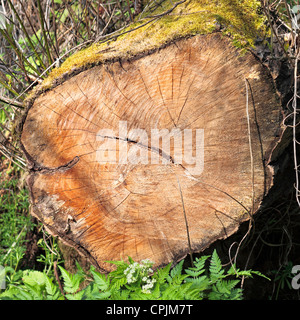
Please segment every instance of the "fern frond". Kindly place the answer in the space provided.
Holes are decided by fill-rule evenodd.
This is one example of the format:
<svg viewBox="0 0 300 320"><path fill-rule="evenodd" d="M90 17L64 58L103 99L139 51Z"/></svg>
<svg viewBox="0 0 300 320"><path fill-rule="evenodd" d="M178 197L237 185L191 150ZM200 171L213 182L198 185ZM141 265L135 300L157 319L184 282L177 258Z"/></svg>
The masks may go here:
<svg viewBox="0 0 300 320"><path fill-rule="evenodd" d="M206 276L200 276L202 277L194 278L188 278L184 281L191 283L193 283L192 284L191 288L195 288L200 291L203 291L208 289L210 284L210 281L208 277Z"/></svg>
<svg viewBox="0 0 300 320"><path fill-rule="evenodd" d="M172 263L168 264L166 267L159 269L158 268L154 275L157 281L157 282L162 283L164 283L169 275L169 273Z"/></svg>
<svg viewBox="0 0 300 320"><path fill-rule="evenodd" d="M58 266L61 272L62 277L64 282L64 289L68 294L77 292L79 288L80 284L84 279L81 275L77 274L74 274L74 275L70 273L62 267L60 266Z"/></svg>
<svg viewBox="0 0 300 320"><path fill-rule="evenodd" d="M109 285L109 279L107 279L105 275L95 271L91 270L91 272L93 276L94 281L97 286L99 290L104 291L108 289Z"/></svg>
<svg viewBox="0 0 300 320"><path fill-rule="evenodd" d="M118 290L127 283L127 281L126 277L121 277L123 278L119 278L111 279L111 287L110 285L111 290Z"/></svg>
<svg viewBox="0 0 300 320"><path fill-rule="evenodd" d="M194 262L194 266L193 268L189 268L189 269L197 271L203 270L205 266L205 264L208 258L210 258L210 256L208 255L204 256L199 257L201 258L196 258Z"/></svg>
<svg viewBox="0 0 300 320"><path fill-rule="evenodd" d="M209 270L211 274L216 274L223 273L221 260L220 259L216 251L217 250L214 250L211 258Z"/></svg>
<svg viewBox="0 0 300 320"><path fill-rule="evenodd" d="M204 270L195 271L190 269L185 269L186 274L192 277L197 277L204 273L206 271Z"/></svg>
<svg viewBox="0 0 300 320"><path fill-rule="evenodd" d="M173 269L172 267L170 274L171 278L174 278L176 276L181 275L183 266L184 260L180 261Z"/></svg>
<svg viewBox="0 0 300 320"><path fill-rule="evenodd" d="M53 285L53 280L49 278L46 274L44 274L45 278L45 288L47 296L46 297L47 300L58 300L58 299L61 295L61 294L58 287L54 283Z"/></svg>

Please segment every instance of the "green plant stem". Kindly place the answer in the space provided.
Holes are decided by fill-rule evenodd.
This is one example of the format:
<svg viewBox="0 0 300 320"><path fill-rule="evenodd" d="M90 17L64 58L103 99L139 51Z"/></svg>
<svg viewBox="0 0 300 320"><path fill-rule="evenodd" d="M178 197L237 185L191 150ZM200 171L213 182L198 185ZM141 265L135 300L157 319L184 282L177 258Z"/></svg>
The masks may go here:
<svg viewBox="0 0 300 320"><path fill-rule="evenodd" d="M0 29L0 32L3 36L9 43L14 51L17 55L19 59L20 64L17 63L20 68L24 73L24 76L28 76L28 73L24 64L24 61L39 77L40 75L40 74L38 70L30 63L26 57L19 49L15 43L15 40L9 35L7 31L5 31L2 29Z"/></svg>
<svg viewBox="0 0 300 320"><path fill-rule="evenodd" d="M25 9L23 4L21 0L21 5L27 20L36 39L43 51L46 52L46 50L43 45L41 41L36 33L35 28L33 26L30 18L27 14L26 9ZM46 67L43 62L42 59L38 61L42 62L42 66L45 70ZM40 54L37 56L40 57Z"/></svg>
<svg viewBox="0 0 300 320"><path fill-rule="evenodd" d="M44 25L45 21L44 20L44 16L40 1L41 0L37 0L38 8L40 19L41 28L43 35L45 43L46 50L48 59L49 66L50 65L52 64L52 60L49 48L47 35L46 34Z"/></svg>
<svg viewBox="0 0 300 320"><path fill-rule="evenodd" d="M0 79L0 84L3 86L13 94L13 95L18 96L18 93L4 82Z"/></svg>
<svg viewBox="0 0 300 320"><path fill-rule="evenodd" d="M18 13L14 7L14 6L11 1L12 0L7 0L14 13L16 16L17 20L18 20L23 31L30 46L34 53L36 58L38 59L40 63L43 68L47 68L46 67L43 62L40 56L37 52L33 43L32 42L30 37ZM36 69L37 74L39 74L39 73Z"/></svg>

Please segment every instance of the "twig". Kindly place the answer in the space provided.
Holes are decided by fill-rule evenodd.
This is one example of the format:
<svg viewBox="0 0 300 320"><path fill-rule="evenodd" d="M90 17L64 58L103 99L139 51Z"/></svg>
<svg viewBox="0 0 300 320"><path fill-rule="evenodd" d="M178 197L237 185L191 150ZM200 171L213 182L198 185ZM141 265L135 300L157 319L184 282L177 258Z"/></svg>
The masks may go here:
<svg viewBox="0 0 300 320"><path fill-rule="evenodd" d="M61 59L67 55L72 51L80 48L81 47L86 45L86 44L91 42L93 40L89 40L85 42L80 44L79 45L72 48L65 53L61 56L53 63L46 69L42 72L40 76L43 76L49 70L54 66L55 66L57 62L61 60ZM37 82L38 82L38 79L35 80L35 81L19 94L16 98L17 99L21 97L23 95Z"/></svg>
<svg viewBox="0 0 300 320"><path fill-rule="evenodd" d="M187 235L189 251L190 253L191 266L194 267L192 251L191 242L190 238L188 222L186 213L185 208L183 197L183 195L181 187L180 182L176 174L175 174L178 184L181 200L182 206L185 222Z"/></svg>
<svg viewBox="0 0 300 320"><path fill-rule="evenodd" d="M270 17L270 13L269 6L267 10L265 6L263 6L263 11L264 9L265 14L267 17L269 25L271 29L272 34L274 34L279 44L285 55L287 59L290 63L292 62L291 58L286 51L284 45L279 38L279 37L275 29Z"/></svg>
<svg viewBox="0 0 300 320"><path fill-rule="evenodd" d="M5 97L1 95L0 96L0 101L6 103L6 104L14 106L18 108L23 108L23 104L21 102Z"/></svg>
<svg viewBox="0 0 300 320"><path fill-rule="evenodd" d="M245 80L246 94L246 109L247 121L248 137L249 145L250 159L252 186L252 215L254 211L254 199L255 195L254 184L255 180L254 179L254 169L253 152L252 148L251 131L250 119L249 112L249 104L248 85L249 81L245 77L244 82Z"/></svg>
<svg viewBox="0 0 300 320"><path fill-rule="evenodd" d="M183 1L176 2L173 6L173 7L166 11L160 14L155 15L151 16L147 16L146 18L158 18L166 15L170 13L179 5L187 1L188 0L181 0Z"/></svg>
<svg viewBox="0 0 300 320"><path fill-rule="evenodd" d="M299 54L298 52L295 60L294 71L294 94L292 106L293 106L293 147L294 159L295 179L296 199L299 206L300 206L300 202L299 193L300 193L299 188L299 171L298 167L297 150L296 128L297 124L297 89L297 74L298 64Z"/></svg>
<svg viewBox="0 0 300 320"><path fill-rule="evenodd" d="M43 239L45 244L51 253L57 256L58 254L58 253L53 251L48 244L45 238L45 233L43 228Z"/></svg>
<svg viewBox="0 0 300 320"><path fill-rule="evenodd" d="M65 295L62 284L61 283L58 273L57 266L57 261L54 261L54 274L59 287L60 291L63 296L65 300L67 300L65 296Z"/></svg>
<svg viewBox="0 0 300 320"><path fill-rule="evenodd" d="M151 19L140 25L132 29L119 33L119 32L129 26L125 26L116 31L104 36L96 38L95 42L97 42L101 40L101 38L105 38L100 42L106 42L113 39L117 38L122 35L132 32L149 24L156 20L157 20L170 13L179 5L187 1L188 0L183 0L174 4L174 6L170 9L160 14L152 16L148 16L142 19L147 19L151 18ZM116 35L112 35L116 33L118 33Z"/></svg>

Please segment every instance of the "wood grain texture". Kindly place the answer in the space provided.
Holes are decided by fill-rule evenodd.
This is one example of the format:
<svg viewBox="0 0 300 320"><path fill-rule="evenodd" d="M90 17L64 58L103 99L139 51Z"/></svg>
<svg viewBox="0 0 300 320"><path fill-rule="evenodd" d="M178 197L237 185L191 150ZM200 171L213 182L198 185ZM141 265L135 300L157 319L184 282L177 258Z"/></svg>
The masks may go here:
<svg viewBox="0 0 300 320"><path fill-rule="evenodd" d="M32 214L38 217L52 233L57 235L89 258L101 270L110 271L112 266L104 261L126 259L129 255L135 260L150 258L158 266L183 258L189 251L187 235L187 225L193 251L201 251L216 240L227 237L238 229L239 224L256 212L273 183L273 171L268 162L283 131L281 109L270 77L266 69L249 53L242 57L226 38L214 34L181 40L151 54L128 61L113 62L93 67L74 76L48 91L40 94L30 106L24 120L21 142L30 168L28 183L31 192ZM153 129L183 132L189 128L194 134L194 142L196 129L202 129L204 134L204 167L196 174L193 163L174 163L174 156L178 150L172 142L169 150L154 147L142 140L135 129L143 129L150 138ZM98 150L107 139L115 141L116 149L127 150L132 161L102 162ZM253 162L252 173L246 107L246 83L248 83L248 101ZM127 137L119 132L120 121L127 124ZM149 159L148 163L138 163L141 153ZM113 135L100 136L103 129L110 129ZM155 164L151 163L152 157L160 161ZM192 153L196 155L194 143Z"/></svg>

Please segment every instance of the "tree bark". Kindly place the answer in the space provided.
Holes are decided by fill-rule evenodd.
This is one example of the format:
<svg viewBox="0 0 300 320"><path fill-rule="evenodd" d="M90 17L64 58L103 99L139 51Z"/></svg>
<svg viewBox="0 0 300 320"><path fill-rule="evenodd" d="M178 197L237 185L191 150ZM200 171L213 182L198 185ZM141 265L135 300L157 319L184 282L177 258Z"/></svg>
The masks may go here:
<svg viewBox="0 0 300 320"><path fill-rule="evenodd" d="M272 164L282 152L282 137L286 128L283 124L283 110L270 73L251 52L242 56L229 40L218 33L208 35L198 35L173 42L160 49L127 60L111 61L69 74L65 79L45 92L41 91L29 103L23 122L21 144L27 159L30 173L28 180L32 205L32 214L42 221L51 233L58 236L85 256L102 271L110 271L112 267L108 260L126 260L128 255L137 261L148 258L155 262L156 267L180 260L189 253L202 251L218 239L223 239L236 232L242 222L250 219L260 209L273 186L276 175Z"/></svg>

